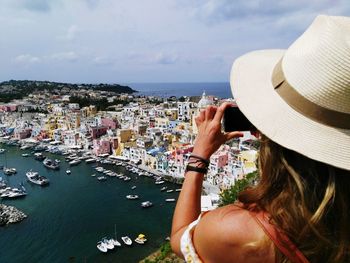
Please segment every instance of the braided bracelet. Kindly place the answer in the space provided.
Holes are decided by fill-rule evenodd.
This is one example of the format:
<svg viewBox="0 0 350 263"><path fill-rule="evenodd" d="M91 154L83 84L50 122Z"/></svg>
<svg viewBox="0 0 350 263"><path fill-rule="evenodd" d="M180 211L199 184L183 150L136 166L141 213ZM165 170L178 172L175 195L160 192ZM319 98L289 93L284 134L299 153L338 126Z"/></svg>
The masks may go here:
<svg viewBox="0 0 350 263"><path fill-rule="evenodd" d="M193 154L192 153L189 157L189 159L193 158L201 161L207 166L209 166L209 162L210 164L209 160L203 158L203 157Z"/></svg>
<svg viewBox="0 0 350 263"><path fill-rule="evenodd" d="M185 172L190 171L199 172L197 173L205 174L209 171L208 170L207 168L202 168L189 165L187 165L186 168Z"/></svg>

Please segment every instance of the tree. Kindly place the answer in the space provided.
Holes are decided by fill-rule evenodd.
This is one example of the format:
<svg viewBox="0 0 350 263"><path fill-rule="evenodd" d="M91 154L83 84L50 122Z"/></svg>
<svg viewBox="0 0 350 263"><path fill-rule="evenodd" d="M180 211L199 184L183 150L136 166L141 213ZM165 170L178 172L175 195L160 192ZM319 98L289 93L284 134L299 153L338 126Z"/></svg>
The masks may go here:
<svg viewBox="0 0 350 263"><path fill-rule="evenodd" d="M238 198L238 194L249 186L251 186L257 181L258 177L258 172L256 171L246 175L243 179L237 180L234 185L227 189L222 191L220 194L220 197L219 206L223 206L225 205L234 203L237 199Z"/></svg>

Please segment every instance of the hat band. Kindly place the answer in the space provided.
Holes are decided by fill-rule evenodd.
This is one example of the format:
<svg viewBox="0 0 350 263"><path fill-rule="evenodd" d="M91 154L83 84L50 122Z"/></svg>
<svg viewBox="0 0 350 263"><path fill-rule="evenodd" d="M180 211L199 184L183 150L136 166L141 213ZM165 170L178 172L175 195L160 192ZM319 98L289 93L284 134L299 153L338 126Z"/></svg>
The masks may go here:
<svg viewBox="0 0 350 263"><path fill-rule="evenodd" d="M321 106L311 101L304 97L299 93L289 84L285 78L282 67L282 58L276 65L273 71L272 78L272 83L275 90L279 95L287 104L300 113L305 116L317 122L330 126L343 129L350 129L350 114L332 110Z"/></svg>

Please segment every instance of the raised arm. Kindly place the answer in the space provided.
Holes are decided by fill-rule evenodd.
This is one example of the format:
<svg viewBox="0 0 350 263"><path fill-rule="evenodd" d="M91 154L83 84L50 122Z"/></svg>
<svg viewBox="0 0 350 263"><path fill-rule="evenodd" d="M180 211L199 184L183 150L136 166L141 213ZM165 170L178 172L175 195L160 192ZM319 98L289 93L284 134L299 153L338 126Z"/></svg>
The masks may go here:
<svg viewBox="0 0 350 263"><path fill-rule="evenodd" d="M173 218L171 237L171 245L174 252L180 256L182 256L180 248L180 240L183 233L189 224L198 218L201 211L201 207L200 200L204 175L203 173L192 171L187 171L185 174L185 178L180 195L178 199ZM209 161L210 156L226 141L235 137L243 136L243 134L239 132L223 133L221 127L221 121L226 107L231 105L228 103L224 103L220 107L210 106L201 111L200 115L196 118L196 122L198 129L198 135L195 142L193 154Z"/></svg>

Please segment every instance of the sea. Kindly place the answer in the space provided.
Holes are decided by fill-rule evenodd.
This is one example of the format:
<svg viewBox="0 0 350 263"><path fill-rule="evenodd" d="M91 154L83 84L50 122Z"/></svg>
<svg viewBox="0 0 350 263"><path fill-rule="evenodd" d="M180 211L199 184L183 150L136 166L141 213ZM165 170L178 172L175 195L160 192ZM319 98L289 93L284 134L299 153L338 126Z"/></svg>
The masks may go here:
<svg viewBox="0 0 350 263"><path fill-rule="evenodd" d="M180 97L183 96L201 96L204 91L208 95L212 95L221 98L231 98L232 96L229 82L219 82L201 83L197 83L128 83L125 84L138 91L138 95L152 96L156 96L166 98L172 96Z"/></svg>
<svg viewBox="0 0 350 263"><path fill-rule="evenodd" d="M176 189L181 186L166 182L162 185L156 185L153 178L141 176L131 173L123 167L107 165L102 166L113 171L130 176L131 180L127 182L108 176L107 181L101 182L91 175L96 173L92 165L83 162L77 166L69 167L62 156L45 153L48 157L61 160L60 170L56 171L46 169L41 162L35 160L32 156L22 158L22 153L30 153L30 150L21 150L17 147L2 145L0 143L0 148L6 148L6 154L0 154L0 164L17 168L18 174L10 176L0 174L10 186L15 187L23 183L29 194L24 198L15 200L0 200L3 204L16 206L29 217L17 224L12 224L5 227L0 227L0 263L38 263L89 262L93 263L118 262L138 262L159 248L170 234L172 216L175 207L175 203L164 202L168 198L178 198L178 192L169 193L160 191L161 187L166 186L170 189ZM204 90L207 94L223 98L231 97L229 83L137 83L128 85L143 95L167 97L174 96L200 96ZM105 237L116 237L121 242L120 236L127 235L133 239L140 233L145 234L148 240L146 244L142 245L134 244L129 247L124 245L105 254L97 250L96 246L98 241ZM34 170L49 178L51 184L46 187L37 186L26 181L25 173L30 170ZM147 200L151 201L154 205L149 208L141 208L140 203ZM140 196L140 200L128 200L124 197L129 194L136 194ZM72 172L69 176L65 172L68 167ZM132 190L132 185L137 188Z"/></svg>

